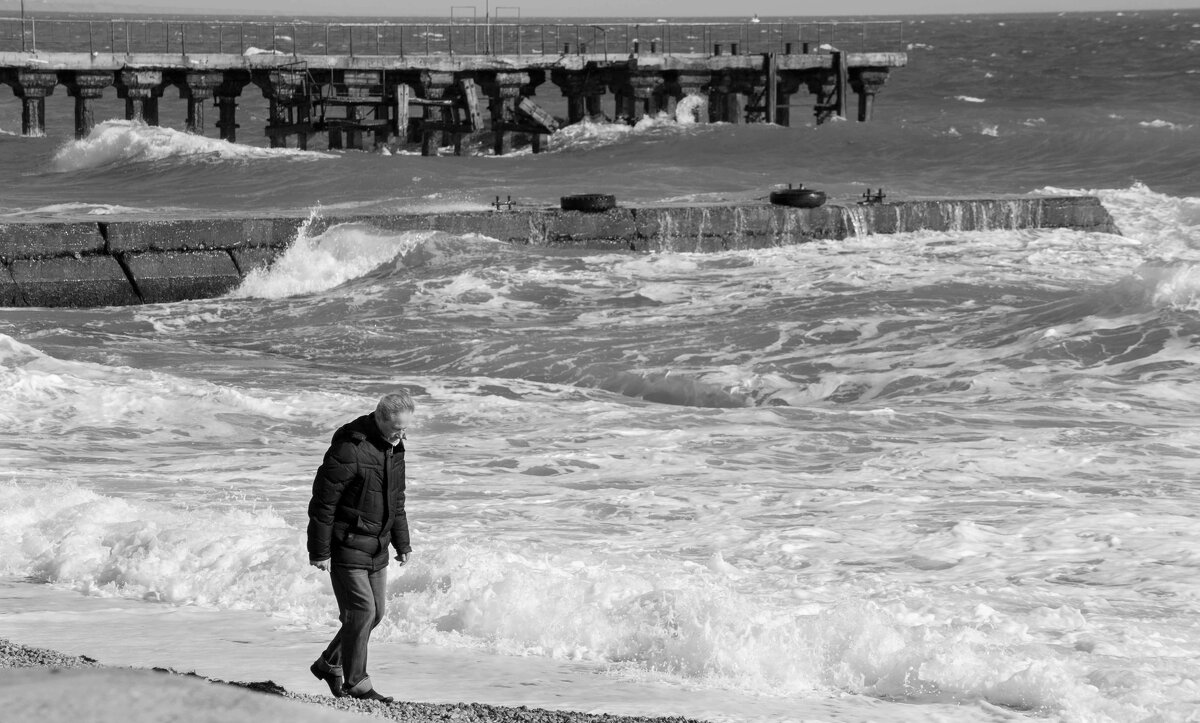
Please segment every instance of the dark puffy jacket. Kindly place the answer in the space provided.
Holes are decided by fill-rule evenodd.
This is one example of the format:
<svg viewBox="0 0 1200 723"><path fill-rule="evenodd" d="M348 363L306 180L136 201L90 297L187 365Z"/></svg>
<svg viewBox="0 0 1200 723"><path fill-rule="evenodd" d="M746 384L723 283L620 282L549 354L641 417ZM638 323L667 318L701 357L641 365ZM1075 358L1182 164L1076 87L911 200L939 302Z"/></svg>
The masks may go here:
<svg viewBox="0 0 1200 723"><path fill-rule="evenodd" d="M309 505L308 548L310 559L315 561L331 559L334 564L375 571L387 566L389 540L399 553L411 552L405 506L405 466L403 441L394 448L381 436L372 414L367 414L337 429L314 479L312 497Z"/></svg>

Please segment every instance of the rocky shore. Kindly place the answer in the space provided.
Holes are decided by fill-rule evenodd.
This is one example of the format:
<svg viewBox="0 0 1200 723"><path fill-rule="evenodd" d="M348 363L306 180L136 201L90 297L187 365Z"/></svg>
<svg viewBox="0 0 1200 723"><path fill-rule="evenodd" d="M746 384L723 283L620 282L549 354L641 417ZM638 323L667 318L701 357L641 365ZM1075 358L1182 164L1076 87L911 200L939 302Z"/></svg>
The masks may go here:
<svg viewBox="0 0 1200 723"><path fill-rule="evenodd" d="M30 675L47 674L43 681L72 689L71 695L63 695L61 699L64 708L77 702L83 688L78 681L89 673L97 675L135 673L142 676L171 676L150 683L154 689L163 690L160 680L208 685L206 693L216 707L236 707L240 698L229 699L229 692L252 691L258 694L255 708L267 696L308 705L316 709L325 708L405 723L451 722L456 723L702 723L693 719L678 717L648 718L463 703L457 704L432 704L398 701L387 703L293 693L270 681L250 682L217 680L173 670L135 671L107 667L89 656L70 656L51 650L25 646L0 638L0 691L5 688L6 679L28 692ZM40 721L71 720L69 715L54 715L57 695L41 695L37 713ZM110 678L101 688L109 691L108 705L120 707L120 695L131 690L124 680L115 686ZM174 717L171 720L210 720L211 714L197 709L194 716ZM257 717L258 721L296 719L268 713ZM138 706L146 707L146 695L132 694ZM18 682L9 677L22 673ZM53 680L48 677L52 672L59 675ZM329 720L323 715L313 719ZM91 720L108 720L100 716ZM179 694L171 694L179 701Z"/></svg>

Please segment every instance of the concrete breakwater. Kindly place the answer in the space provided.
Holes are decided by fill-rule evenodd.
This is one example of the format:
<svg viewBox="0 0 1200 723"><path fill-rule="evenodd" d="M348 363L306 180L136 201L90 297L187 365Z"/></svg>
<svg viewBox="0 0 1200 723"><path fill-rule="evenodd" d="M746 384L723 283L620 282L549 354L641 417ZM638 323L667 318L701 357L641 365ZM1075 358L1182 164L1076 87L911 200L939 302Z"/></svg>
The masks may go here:
<svg viewBox="0 0 1200 723"><path fill-rule="evenodd" d="M711 252L769 247L871 234L887 234L921 230L946 231L1040 228L1063 228L1102 233L1120 233L1108 212L1094 196L1050 196L979 199L912 200L867 204L829 205L808 209L764 204L619 207L603 213L587 213L548 208L328 217L208 218L173 220L107 219L99 222L0 222L0 306L81 307L167 302L221 296L237 286L250 271L268 266L303 234L309 239L338 224L359 223L384 231L441 231L454 234L478 234L514 244L628 252Z"/></svg>

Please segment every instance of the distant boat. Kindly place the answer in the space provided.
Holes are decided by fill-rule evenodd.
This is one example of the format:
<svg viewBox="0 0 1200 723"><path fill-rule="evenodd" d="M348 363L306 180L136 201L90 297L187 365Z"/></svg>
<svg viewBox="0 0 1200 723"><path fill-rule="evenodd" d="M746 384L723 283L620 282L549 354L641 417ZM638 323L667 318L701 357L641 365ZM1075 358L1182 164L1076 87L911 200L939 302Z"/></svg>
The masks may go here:
<svg viewBox="0 0 1200 723"><path fill-rule="evenodd" d="M761 22L757 14L755 14L751 20L749 21L753 23L757 23Z"/></svg>

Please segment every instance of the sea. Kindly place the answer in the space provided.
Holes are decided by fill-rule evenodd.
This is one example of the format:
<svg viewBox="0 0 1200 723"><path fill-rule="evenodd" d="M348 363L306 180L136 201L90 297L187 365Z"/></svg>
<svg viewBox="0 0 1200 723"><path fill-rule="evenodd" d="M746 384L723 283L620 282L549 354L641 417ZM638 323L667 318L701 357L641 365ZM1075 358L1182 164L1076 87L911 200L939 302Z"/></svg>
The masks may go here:
<svg viewBox="0 0 1200 723"><path fill-rule="evenodd" d="M850 204L882 188L889 200L1023 194L1096 195L1115 220L1121 235L1050 229L901 233L723 253L629 253L515 246L484 235L386 231L363 221L306 226L278 262L221 298L113 308L0 309L0 636L130 666L165 667L231 680L273 680L296 692L324 693L307 668L337 627L328 576L308 565L304 529L313 475L333 431L397 388L413 393L419 410L408 436L408 508L414 551L408 566L390 566L386 616L372 638L370 671L378 690L413 701L487 703L724 721L1200 721L1200 9L1171 11L895 17L908 59L877 94L873 120L814 123L809 94L795 96L792 127L695 122L701 97L632 125L599 121L563 127L542 152L492 156L487 139L471 141L465 154L267 148L265 101L246 91L237 145L215 136L184 134L184 101L163 97L160 128L127 121L111 88L89 136L75 141L71 100L60 86L47 101L45 137L21 137L19 98L0 91L0 222L296 214L326 219L345 214L491 209L497 196L521 206L555 206L565 193L612 193L620 204L754 203L788 182L826 191L831 203ZM548 83L534 99L562 115L562 96Z"/></svg>

